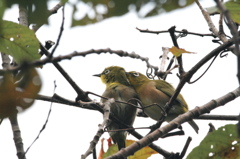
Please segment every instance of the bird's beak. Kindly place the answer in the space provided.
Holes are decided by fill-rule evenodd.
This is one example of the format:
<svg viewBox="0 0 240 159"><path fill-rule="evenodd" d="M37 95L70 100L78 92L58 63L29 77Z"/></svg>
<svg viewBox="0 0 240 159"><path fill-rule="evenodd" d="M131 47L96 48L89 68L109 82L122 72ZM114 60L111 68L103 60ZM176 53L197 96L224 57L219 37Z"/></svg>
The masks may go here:
<svg viewBox="0 0 240 159"><path fill-rule="evenodd" d="M100 74L96 74L92 76L101 77L101 73Z"/></svg>

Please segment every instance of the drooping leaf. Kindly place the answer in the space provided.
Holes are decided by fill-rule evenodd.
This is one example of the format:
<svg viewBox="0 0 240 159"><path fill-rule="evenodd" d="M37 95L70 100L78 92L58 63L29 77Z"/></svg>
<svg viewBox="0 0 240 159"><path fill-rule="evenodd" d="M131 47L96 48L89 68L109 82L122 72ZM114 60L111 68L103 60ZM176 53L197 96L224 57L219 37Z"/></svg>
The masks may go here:
<svg viewBox="0 0 240 159"><path fill-rule="evenodd" d="M195 52L190 52L185 50L185 49L178 48L174 46L171 48L169 48L169 50L174 56L179 57L181 55L183 54L181 53L193 53Z"/></svg>
<svg viewBox="0 0 240 159"><path fill-rule="evenodd" d="M147 146L148 147L145 147L135 153L134 154L134 155L127 157L130 159L146 159L152 155L155 154L157 154L157 152L152 149L151 148ZM109 147L106 153L104 153L103 158L107 157L116 153L117 151L118 153L118 148L116 144L114 144L110 146ZM126 140L126 146L128 146L134 143L136 141L130 140Z"/></svg>
<svg viewBox="0 0 240 159"><path fill-rule="evenodd" d="M229 124L219 128L219 129L208 134L202 141L199 146L195 147L192 151L188 156L187 159L204 159L208 158L215 159L240 159L240 145L239 147L240 140L238 137L237 126L233 124Z"/></svg>
<svg viewBox="0 0 240 159"><path fill-rule="evenodd" d="M0 33L0 52L2 52L12 56L17 63L20 63L24 61L29 61L36 60L40 58L40 55L38 54L39 44L38 40L35 35L33 31L26 27L9 21L3 21L1 26L0 27L1 32Z"/></svg>
<svg viewBox="0 0 240 159"><path fill-rule="evenodd" d="M28 108L33 104L34 100L34 99L40 90L41 88L41 80L35 68L27 68L22 70L18 76L19 78L18 82L14 81L13 77L11 73L4 73L0 81L0 119L7 117L8 117L14 114L16 110L16 107L20 107L23 111L24 110Z"/></svg>

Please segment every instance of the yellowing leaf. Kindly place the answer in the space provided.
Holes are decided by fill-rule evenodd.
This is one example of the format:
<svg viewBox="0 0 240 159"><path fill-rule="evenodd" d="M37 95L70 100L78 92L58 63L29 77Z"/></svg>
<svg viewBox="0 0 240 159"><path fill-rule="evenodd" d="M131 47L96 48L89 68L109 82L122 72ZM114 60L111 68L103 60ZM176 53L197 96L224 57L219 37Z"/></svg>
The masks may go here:
<svg viewBox="0 0 240 159"><path fill-rule="evenodd" d="M134 155L127 157L130 159L146 159L152 155L153 154L157 154L157 152L152 149L151 148L147 146L148 147L145 147L135 153L134 154ZM105 158L114 154L117 152L118 152L118 148L116 144L112 144L114 145L111 145L108 149L106 153L104 153L103 158ZM126 140L126 146L128 146L134 143L136 141L132 140Z"/></svg>
<svg viewBox="0 0 240 159"><path fill-rule="evenodd" d="M19 98L18 99L18 106L23 107L21 108L25 109L29 107L33 104L34 100L34 99L37 95L41 88L41 81L40 77L37 72L35 68L29 68L21 70L21 71L18 76L22 79L16 84L16 86L18 89L19 91L20 89L22 90L21 93L18 93Z"/></svg>
<svg viewBox="0 0 240 159"><path fill-rule="evenodd" d="M185 49L178 48L174 46L171 48L169 48L169 50L174 56L179 57L181 55L183 54L181 53L193 53L195 52L190 52L185 50Z"/></svg>
<svg viewBox="0 0 240 159"><path fill-rule="evenodd" d="M5 73L1 79L0 82L0 119L8 117L12 115L16 112L16 107L18 106L24 110L30 107L33 103L35 98L40 90L41 86L41 81L39 76L35 68L29 68L21 70L22 71L19 75L19 80L16 82L14 82L13 77L11 73Z"/></svg>
<svg viewBox="0 0 240 159"><path fill-rule="evenodd" d="M104 140L106 139L102 138L101 141L101 148L99 154L98 159L103 159L103 156L105 152L104 151Z"/></svg>
<svg viewBox="0 0 240 159"><path fill-rule="evenodd" d="M134 155L129 157L129 159L146 159L152 155L153 154L157 154L157 152L149 147L147 147L149 146L145 147L135 153L134 154ZM130 140L126 140L126 145L128 146L134 143L136 141Z"/></svg>
<svg viewBox="0 0 240 159"><path fill-rule="evenodd" d="M10 73L6 73L0 81L0 98L0 119L11 116L15 112L17 103L16 99L16 95L15 86L13 82L12 77Z"/></svg>

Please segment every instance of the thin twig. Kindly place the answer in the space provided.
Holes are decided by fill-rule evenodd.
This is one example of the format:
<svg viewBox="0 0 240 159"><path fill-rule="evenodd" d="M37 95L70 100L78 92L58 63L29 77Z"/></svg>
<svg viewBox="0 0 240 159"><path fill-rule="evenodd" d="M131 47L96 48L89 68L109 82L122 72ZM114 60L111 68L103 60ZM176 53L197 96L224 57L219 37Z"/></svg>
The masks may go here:
<svg viewBox="0 0 240 159"><path fill-rule="evenodd" d="M53 55L55 51L59 44L60 40L61 39L64 28L64 23L65 19L64 12L64 7L63 5L62 12L62 21L59 33L56 44L51 52L50 57L50 59Z"/></svg>
<svg viewBox="0 0 240 159"><path fill-rule="evenodd" d="M52 63L62 75L69 83L78 95L78 99L80 100L80 99L84 101L91 101L91 100L86 94L75 82L61 66L57 62L53 61L52 62ZM45 47L41 44L41 49L43 52L47 57L51 56L51 55ZM46 58L50 60L53 58Z"/></svg>
<svg viewBox="0 0 240 159"><path fill-rule="evenodd" d="M193 140L191 139L193 138L189 137L188 138L181 153L180 156L180 158L183 158L184 157L189 146L191 141Z"/></svg>
<svg viewBox="0 0 240 159"><path fill-rule="evenodd" d="M140 29L136 27L136 29L143 33L151 33L156 34L165 33L169 33L169 31L167 30L157 31L153 31L146 29ZM217 37L213 34L204 34L191 32L187 31L187 35L188 34L204 37L204 36L208 36ZM185 30L179 31L180 30L175 30L176 33L186 33L186 31Z"/></svg>
<svg viewBox="0 0 240 159"><path fill-rule="evenodd" d="M20 159L24 159L24 158L26 154L33 145L39 138L41 134L46 127L52 110L53 101L51 101L51 102L48 114L45 122L42 127L37 136L30 145L27 149L23 155ZM57 86L56 85L56 81L54 81L54 90L53 92L54 94Z"/></svg>

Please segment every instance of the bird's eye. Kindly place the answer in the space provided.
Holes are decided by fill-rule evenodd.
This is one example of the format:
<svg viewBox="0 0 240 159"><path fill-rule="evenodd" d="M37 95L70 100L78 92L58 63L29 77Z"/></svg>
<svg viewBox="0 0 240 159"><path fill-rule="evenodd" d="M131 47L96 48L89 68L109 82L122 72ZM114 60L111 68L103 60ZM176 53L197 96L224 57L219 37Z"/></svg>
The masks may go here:
<svg viewBox="0 0 240 159"><path fill-rule="evenodd" d="M111 71L107 70L106 70L105 69L104 74L107 74Z"/></svg>
<svg viewBox="0 0 240 159"><path fill-rule="evenodd" d="M135 77L139 76L139 73L138 72L134 72L133 74Z"/></svg>

